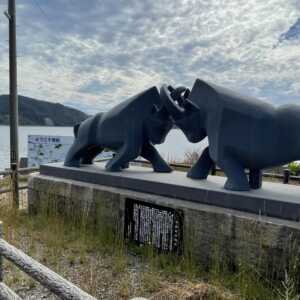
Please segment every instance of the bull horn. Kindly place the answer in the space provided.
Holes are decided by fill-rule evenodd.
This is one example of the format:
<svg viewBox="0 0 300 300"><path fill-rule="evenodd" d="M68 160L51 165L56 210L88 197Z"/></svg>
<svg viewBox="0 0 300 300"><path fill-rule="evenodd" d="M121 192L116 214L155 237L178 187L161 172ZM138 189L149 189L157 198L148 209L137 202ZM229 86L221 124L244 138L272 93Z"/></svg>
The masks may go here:
<svg viewBox="0 0 300 300"><path fill-rule="evenodd" d="M180 106L182 106L183 99L182 97L182 93L185 92L186 88L182 86L181 86L179 87L178 87L172 91L171 92L171 97L172 99L177 101Z"/></svg>
<svg viewBox="0 0 300 300"><path fill-rule="evenodd" d="M164 105L169 113L175 121L183 118L185 113L184 109L180 107L175 103L170 95L170 93L167 86L165 85L163 85L160 90L160 95Z"/></svg>
<svg viewBox="0 0 300 300"><path fill-rule="evenodd" d="M200 110L197 104L194 103L187 98L184 100L184 104L183 104L185 109L189 111L198 111Z"/></svg>
<svg viewBox="0 0 300 300"><path fill-rule="evenodd" d="M184 93L183 98L186 99L189 97L190 93L190 89L187 88Z"/></svg>
<svg viewBox="0 0 300 300"><path fill-rule="evenodd" d="M170 85L167 87L170 92L174 91L175 90L173 86Z"/></svg>

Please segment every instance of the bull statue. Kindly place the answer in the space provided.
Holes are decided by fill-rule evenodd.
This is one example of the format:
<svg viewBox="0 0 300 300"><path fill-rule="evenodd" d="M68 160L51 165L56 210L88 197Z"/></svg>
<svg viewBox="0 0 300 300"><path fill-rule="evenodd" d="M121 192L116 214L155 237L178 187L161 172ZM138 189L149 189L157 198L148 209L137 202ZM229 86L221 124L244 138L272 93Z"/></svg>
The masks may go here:
<svg viewBox="0 0 300 300"><path fill-rule="evenodd" d="M117 172L128 167L129 162L141 156L151 163L155 172L171 172L172 170L169 165L165 162L153 145L163 143L167 134L171 130L173 123L166 109L162 104L159 92L155 86L147 90L140 93L117 105L107 112L103 113L99 113L91 117L74 127L75 140L68 153L65 160L65 166L72 167L78 167L82 164L92 164L94 158L106 148L116 152L114 157L106 164L106 170L113 172Z"/></svg>
<svg viewBox="0 0 300 300"><path fill-rule="evenodd" d="M196 179L206 179L212 167L216 164L223 170L227 178L225 189L236 191L247 191L251 188L260 188L262 171L263 169L288 163L300 159L300 106L291 104L277 107L257 99L240 95L232 91L210 83L197 79L191 91L183 87L175 88L163 86L160 93L165 105L177 126L181 129L190 142L196 143L208 137L209 146L203 152L199 159L188 172L187 176ZM249 169L249 178L244 170Z"/></svg>

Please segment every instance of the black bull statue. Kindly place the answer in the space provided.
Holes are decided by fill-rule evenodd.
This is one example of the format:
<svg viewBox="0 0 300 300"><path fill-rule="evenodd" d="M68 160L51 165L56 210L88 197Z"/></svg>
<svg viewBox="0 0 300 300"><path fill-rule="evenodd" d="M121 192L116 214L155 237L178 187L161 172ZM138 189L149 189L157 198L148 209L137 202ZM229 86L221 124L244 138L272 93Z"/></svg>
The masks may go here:
<svg viewBox="0 0 300 300"><path fill-rule="evenodd" d="M228 179L225 185L226 189L238 191L246 191L251 188L259 188L261 184L261 170L267 168L288 163L300 159L300 105L284 105L277 108L260 100L240 95L232 91L204 81L197 79L190 93L184 88L173 89L164 85L161 89L161 96L176 125L181 129L189 141L193 143L199 142L208 136L209 145L204 151L199 159L188 173L188 177L198 179L206 179L215 162L224 171ZM250 170L250 184L246 174L244 169Z"/></svg>
<svg viewBox="0 0 300 300"><path fill-rule="evenodd" d="M106 164L107 171L119 171L128 167L128 163L141 155L152 163L155 172L171 172L171 168L161 157L153 145L163 143L166 136L174 124L181 129L190 142L196 143L208 137L209 145L204 151L199 159L188 173L188 177L196 179L206 179L212 167L216 164L222 168L228 178L224 188L239 191L244 191L261 186L261 173L262 169L283 164L300 159L300 141L299 137L300 123L300 105L285 105L277 108L272 105L256 99L239 95L227 89L197 79L191 91L183 87L175 88L162 86L160 94L155 86L119 104L106 113L97 114L74 127L75 140L66 157L65 166L78 167L82 164L91 164L93 160L104 148L108 148L116 152L115 156ZM245 172L245 168L250 171L249 180Z"/></svg>
<svg viewBox="0 0 300 300"><path fill-rule="evenodd" d="M116 172L128 167L128 163L140 156L150 161L153 166L155 172L171 172L172 170L166 162L161 157L153 145L163 143L173 124L166 109L162 106L162 102L156 86L149 89L120 103L107 112L97 114L91 117L74 127L75 140L68 153L65 160L65 166L74 167L79 167L80 163L85 164L91 164L94 158L106 148L115 151L115 156L107 163L106 168L109 171Z"/></svg>

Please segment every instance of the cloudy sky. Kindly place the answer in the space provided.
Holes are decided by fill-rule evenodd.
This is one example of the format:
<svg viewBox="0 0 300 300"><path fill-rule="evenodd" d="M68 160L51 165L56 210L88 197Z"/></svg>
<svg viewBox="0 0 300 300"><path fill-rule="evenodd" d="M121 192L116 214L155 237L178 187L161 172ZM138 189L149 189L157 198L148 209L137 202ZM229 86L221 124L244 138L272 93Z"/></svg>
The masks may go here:
<svg viewBox="0 0 300 300"><path fill-rule="evenodd" d="M71 105L90 113L106 110L118 102L148 87L165 83L186 85L191 87L195 79L199 77L278 104L300 101L300 0L156 0L17 0L17 24L19 80L19 93L27 96ZM0 18L0 94L8 94L8 24L3 14ZM0 0L0 11L6 10L6 0Z"/></svg>

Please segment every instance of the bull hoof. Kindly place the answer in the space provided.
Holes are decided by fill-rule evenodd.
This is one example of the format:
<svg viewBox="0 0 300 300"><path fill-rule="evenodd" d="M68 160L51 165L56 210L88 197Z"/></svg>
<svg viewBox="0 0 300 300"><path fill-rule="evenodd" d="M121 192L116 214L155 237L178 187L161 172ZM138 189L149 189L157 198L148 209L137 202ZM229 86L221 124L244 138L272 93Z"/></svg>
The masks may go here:
<svg viewBox="0 0 300 300"><path fill-rule="evenodd" d="M93 161L89 160L83 160L82 159L81 164L90 165L94 164L93 163Z"/></svg>
<svg viewBox="0 0 300 300"><path fill-rule="evenodd" d="M64 166L69 167L74 167L79 168L80 166L80 161L66 161L64 164Z"/></svg>
<svg viewBox="0 0 300 300"><path fill-rule="evenodd" d="M122 170L123 169L119 166L106 166L106 170L109 172L121 172Z"/></svg>
<svg viewBox="0 0 300 300"><path fill-rule="evenodd" d="M237 191L250 191L250 187L248 183L247 184L245 183L235 183L232 181L228 179L225 184L224 187L226 190Z"/></svg>
<svg viewBox="0 0 300 300"><path fill-rule="evenodd" d="M170 173L174 170L167 164L162 165L153 167L154 172L163 173Z"/></svg>
<svg viewBox="0 0 300 300"><path fill-rule="evenodd" d="M187 178L188 177L192 179L198 179L202 180L207 179L207 176L209 175L205 174L202 174L202 173L198 171L198 172L192 169L190 169L187 174Z"/></svg>

